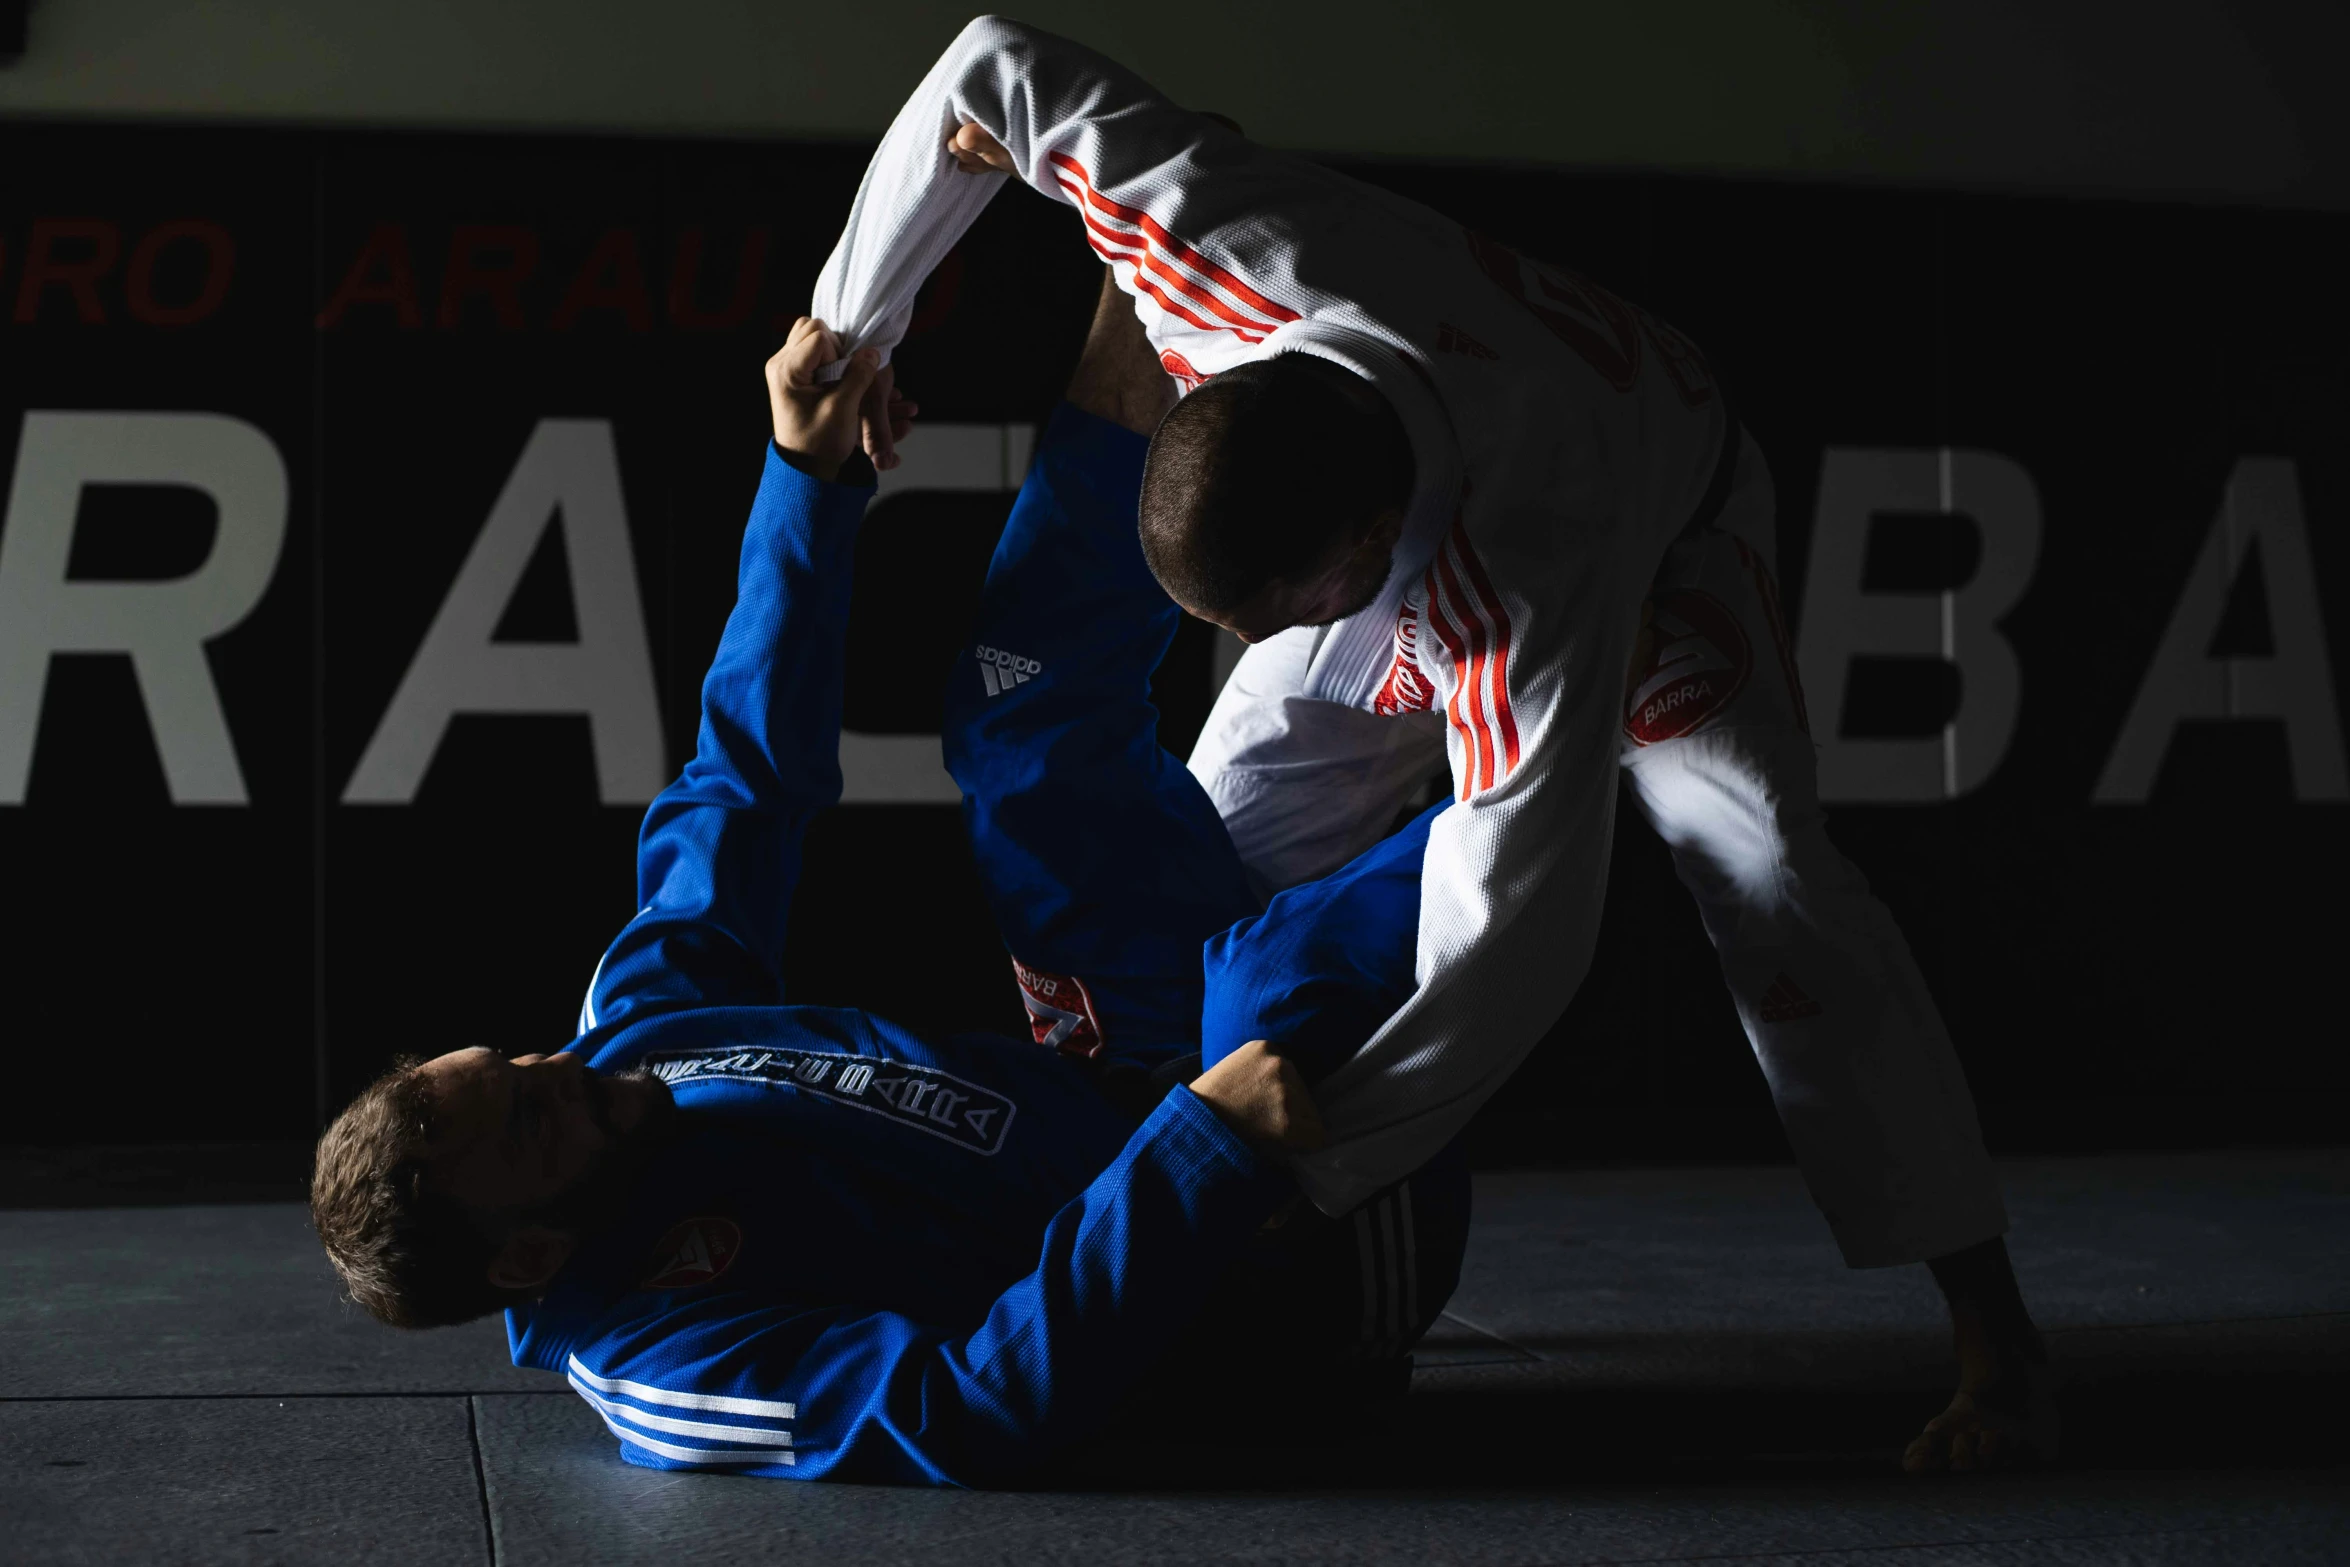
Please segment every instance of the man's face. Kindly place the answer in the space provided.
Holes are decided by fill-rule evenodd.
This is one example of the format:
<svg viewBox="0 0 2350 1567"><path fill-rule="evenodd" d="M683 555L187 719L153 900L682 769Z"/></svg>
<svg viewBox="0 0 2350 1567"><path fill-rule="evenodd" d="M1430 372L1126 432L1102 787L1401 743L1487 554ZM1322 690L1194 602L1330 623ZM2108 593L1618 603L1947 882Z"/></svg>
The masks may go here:
<svg viewBox="0 0 2350 1567"><path fill-rule="evenodd" d="M589 1071L573 1053L508 1057L479 1047L447 1053L417 1068L433 1106L435 1138L431 1154L432 1184L475 1212L521 1214L547 1211L670 1107L667 1085L649 1077L607 1075Z"/></svg>
<svg viewBox="0 0 2350 1567"><path fill-rule="evenodd" d="M1218 614L1185 607L1189 613L1230 630L1244 642L1256 644L1295 626L1323 626L1353 615L1374 602L1385 583L1403 520L1400 511L1383 514L1359 542L1337 548L1321 565L1294 581L1276 581L1237 608Z"/></svg>

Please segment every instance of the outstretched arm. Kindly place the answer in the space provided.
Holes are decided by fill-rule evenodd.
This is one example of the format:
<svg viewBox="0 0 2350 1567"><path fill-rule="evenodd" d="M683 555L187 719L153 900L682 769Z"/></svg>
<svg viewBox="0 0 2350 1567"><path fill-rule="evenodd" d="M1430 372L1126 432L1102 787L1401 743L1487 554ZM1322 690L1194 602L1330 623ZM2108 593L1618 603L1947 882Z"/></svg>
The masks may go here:
<svg viewBox="0 0 2350 1567"><path fill-rule="evenodd" d="M782 941L807 821L839 797L838 750L851 561L856 527L873 492L870 477L843 473L857 450L859 405L878 380L878 355L857 353L839 382L819 384L816 369L841 357L839 339L820 321L803 318L766 368L775 436L744 538L736 603L704 684L697 754L649 809L638 840L638 913L604 956L581 1011L582 1034L655 1002L773 1002L779 996ZM913 406L899 401L890 412L902 432Z"/></svg>
<svg viewBox="0 0 2350 1567"><path fill-rule="evenodd" d="M1561 528L1554 539L1480 528L1479 498L1473 498L1415 589L1417 635L1437 652L1431 707L1445 722L1454 798L1430 821L1420 883L1415 990L1356 1054L1320 1084L1332 1146L1300 1165L1301 1184L1325 1212L1342 1213L1439 1151L1508 1077L1571 999L1589 964L1599 924L1615 804L1619 701L1634 627L1613 601L1608 562L1582 529Z"/></svg>
<svg viewBox="0 0 2350 1567"><path fill-rule="evenodd" d="M1178 374L1213 373L1237 362L1309 307L1293 273L1303 194L1343 200L1332 175L1253 146L1220 123L1167 101L1133 74L1076 44L1018 23L983 16L966 27L904 105L867 170L843 234L817 282L814 310L839 328L843 347L891 352L903 336L920 286L1010 176L1079 210L1090 245L1110 266L1152 338ZM886 421L874 421L865 436L878 467L891 465ZM969 144L950 151L950 141L969 132ZM1289 221L1265 220L1277 208Z"/></svg>

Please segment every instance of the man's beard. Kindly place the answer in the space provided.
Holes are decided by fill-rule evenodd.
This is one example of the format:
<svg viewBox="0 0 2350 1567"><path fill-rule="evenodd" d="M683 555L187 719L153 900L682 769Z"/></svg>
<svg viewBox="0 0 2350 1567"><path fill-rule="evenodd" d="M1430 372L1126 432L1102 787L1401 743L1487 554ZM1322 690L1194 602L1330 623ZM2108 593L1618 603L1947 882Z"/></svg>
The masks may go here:
<svg viewBox="0 0 2350 1567"><path fill-rule="evenodd" d="M520 1215L519 1222L585 1236L613 1220L676 1130L678 1110L665 1082L642 1067L609 1074L586 1072L582 1083L590 1115L613 1142L581 1175L553 1199ZM649 1084L658 1091L648 1096L647 1110L636 1125L624 1133L613 1124L610 1082L615 1081Z"/></svg>

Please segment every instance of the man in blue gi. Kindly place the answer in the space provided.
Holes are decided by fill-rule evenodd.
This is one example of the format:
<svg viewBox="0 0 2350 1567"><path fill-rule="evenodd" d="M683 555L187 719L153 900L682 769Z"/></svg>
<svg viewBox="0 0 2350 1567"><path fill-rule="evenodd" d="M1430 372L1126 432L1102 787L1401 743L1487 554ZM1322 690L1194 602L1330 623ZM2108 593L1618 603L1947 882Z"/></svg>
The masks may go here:
<svg viewBox="0 0 2350 1567"><path fill-rule="evenodd" d="M775 438L744 540L737 602L705 683L697 755L647 812L638 849L638 912L599 963L572 1045L550 1056L470 1049L400 1066L361 1094L321 1139L311 1205L323 1241L357 1302L395 1326L454 1324L505 1307L515 1363L563 1373L642 1466L925 1483L1009 1479L1127 1411L1158 1419L1153 1381L1233 1425L1267 1409L1398 1383L1403 1358L1456 1283L1468 1209L1466 1174L1449 1154L1339 1222L1302 1208L1280 1155L1320 1136L1307 1083L1338 1063L1410 992L1424 818L1332 877L1258 907L1212 805L1158 738L1147 686L1179 616L1143 563L1134 523L1145 440L1171 390L1130 312L1108 293L1066 405L1050 423L991 566L970 660L950 675L945 745L987 889L1038 1036L926 1038L865 1010L784 1005L779 964L804 832L841 790L837 759L853 534L873 489L859 447L859 404L878 376L869 353L823 384L838 342L804 319L768 368Z"/></svg>

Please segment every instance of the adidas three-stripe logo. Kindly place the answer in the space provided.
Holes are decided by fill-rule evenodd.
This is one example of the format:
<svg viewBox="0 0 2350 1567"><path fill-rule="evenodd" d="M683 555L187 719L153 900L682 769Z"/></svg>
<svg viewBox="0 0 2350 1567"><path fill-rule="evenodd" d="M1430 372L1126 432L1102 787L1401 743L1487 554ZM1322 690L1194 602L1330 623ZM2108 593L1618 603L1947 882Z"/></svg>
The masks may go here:
<svg viewBox="0 0 2350 1567"><path fill-rule="evenodd" d="M796 1406L790 1402L674 1390L632 1380L599 1376L574 1353L567 1359L566 1378L620 1440L684 1466L722 1468L797 1465L789 1424L796 1418ZM671 1437L693 1438L682 1444Z"/></svg>
<svg viewBox="0 0 2350 1567"><path fill-rule="evenodd" d="M1382 1359L1401 1354L1416 1340L1425 1325L1420 1319L1418 1296L1419 1261L1416 1243L1412 1186L1408 1179L1355 1210L1353 1215L1360 1280L1360 1323L1356 1353L1363 1358Z"/></svg>
<svg viewBox="0 0 2350 1567"><path fill-rule="evenodd" d="M1041 662L982 644L976 647L975 655L980 663L986 695L991 698L1027 681L1041 673Z"/></svg>
<svg viewBox="0 0 2350 1567"><path fill-rule="evenodd" d="M1779 971L1763 994L1757 1009L1762 1020L1767 1023L1785 1023L1822 1015L1823 1005L1801 989L1785 971Z"/></svg>

